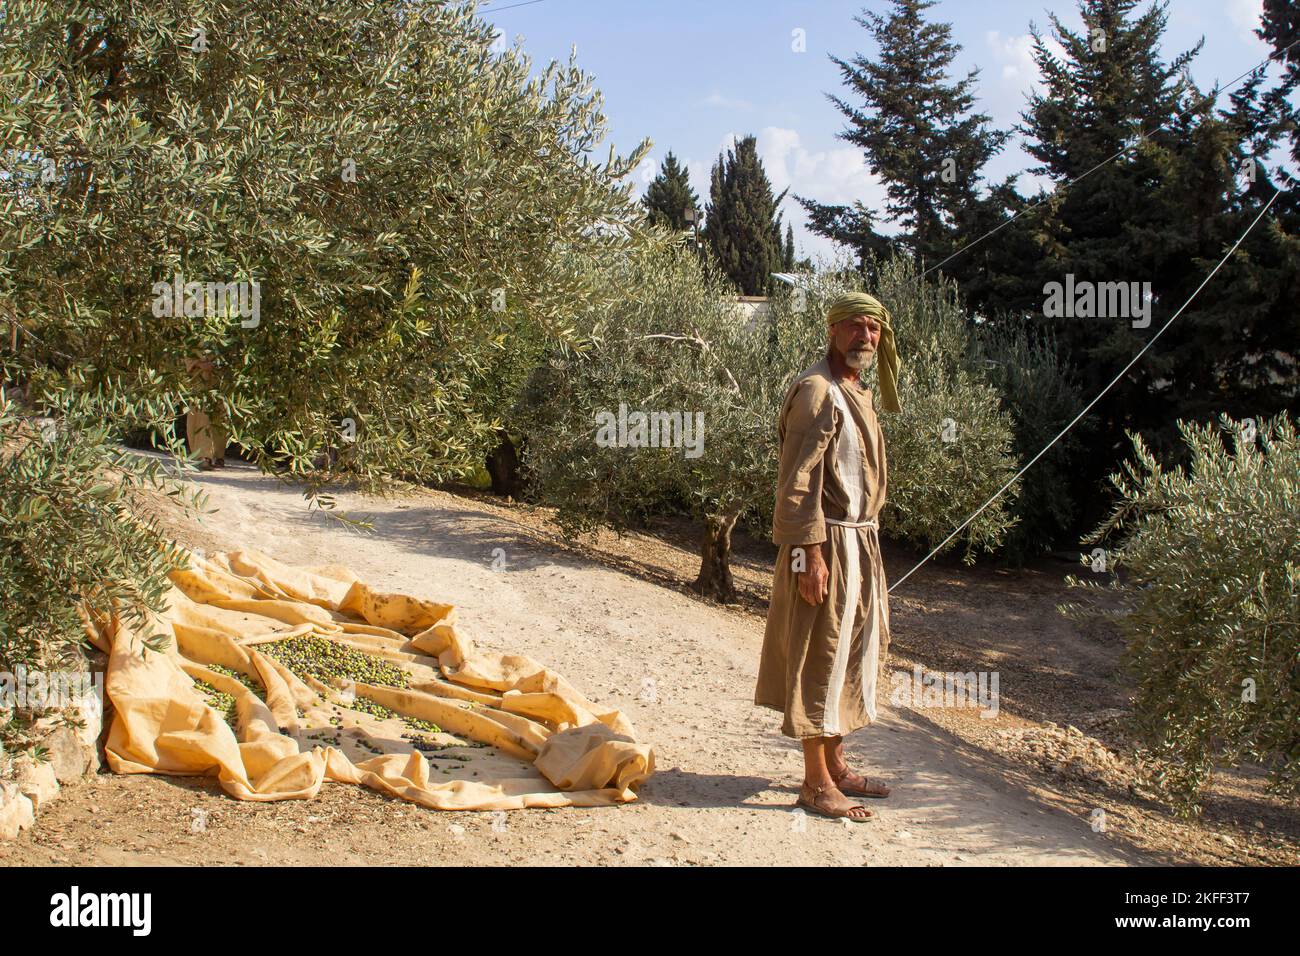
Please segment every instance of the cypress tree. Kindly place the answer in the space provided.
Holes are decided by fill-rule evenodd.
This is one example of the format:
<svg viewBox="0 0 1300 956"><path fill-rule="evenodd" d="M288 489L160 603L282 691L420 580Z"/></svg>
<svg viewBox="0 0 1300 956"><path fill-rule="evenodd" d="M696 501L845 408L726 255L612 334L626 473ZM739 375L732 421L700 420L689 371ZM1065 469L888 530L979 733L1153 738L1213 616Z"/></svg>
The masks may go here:
<svg viewBox="0 0 1300 956"><path fill-rule="evenodd" d="M721 155L712 170L710 196L704 233L706 243L723 271L744 295L764 295L771 289L771 272L781 271L783 259L779 205L786 193L773 197L771 186L757 153L756 137L750 135L739 141L734 148Z"/></svg>

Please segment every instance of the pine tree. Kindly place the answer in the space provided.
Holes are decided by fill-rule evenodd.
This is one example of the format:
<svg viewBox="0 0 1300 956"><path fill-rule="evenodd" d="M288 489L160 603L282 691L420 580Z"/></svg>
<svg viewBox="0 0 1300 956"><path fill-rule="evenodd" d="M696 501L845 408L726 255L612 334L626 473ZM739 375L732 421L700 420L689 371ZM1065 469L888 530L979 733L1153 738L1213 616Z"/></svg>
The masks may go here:
<svg viewBox="0 0 1300 956"><path fill-rule="evenodd" d="M1032 96L1023 117L1027 151L1043 164L1035 170L1057 182L1057 194L1019 224L1034 233L1042 254L1028 259L1022 270L1042 286L1049 281L1151 283L1150 324L1138 329L1126 317L1045 318L1082 377L1085 394L1096 394L1190 296L1274 190L1241 180L1252 135L1271 135L1251 93L1240 94L1228 115L1215 114L1214 98L1195 87L1187 70L1200 45L1165 62L1159 53L1168 7L1159 3L1134 16L1137 0L1081 0L1082 32L1069 31L1052 15L1053 34L1066 53L1058 57L1034 27L1034 56L1044 81L1044 93ZM1278 293L1295 288L1294 249L1277 225L1263 224L1144 358L1107 395L1094 412L1096 452L1077 478L1085 497L1100 504L1088 491L1111 465L1127 429L1141 431L1159 449L1175 449L1177 418L1210 418L1222 411L1266 415L1294 396L1297 319ZM1024 305L1043 315L1043 294Z"/></svg>
<svg viewBox="0 0 1300 956"><path fill-rule="evenodd" d="M711 176L710 200L704 234L706 242L723 271L744 295L763 295L771 289L771 272L781 270L783 259L779 205L786 193L773 197L771 186L758 156L756 138L751 135L741 140L714 164Z"/></svg>
<svg viewBox="0 0 1300 956"><path fill-rule="evenodd" d="M1264 0L1260 27L1256 32L1259 37L1274 46L1274 57L1285 64L1284 80L1272 94L1270 104L1286 115L1290 130L1293 160L1300 163L1300 112L1288 104L1287 97L1300 86L1300 7L1292 0Z"/></svg>
<svg viewBox="0 0 1300 956"><path fill-rule="evenodd" d="M878 60L857 53L850 61L831 56L859 105L831 93L828 97L850 123L838 137L863 149L869 169L887 185L887 216L903 227L902 235L892 240L876 232L873 214L860 203L849 206L826 205L800 197L814 231L853 247L864 261L895 250L915 254L931 266L954 250L960 226L976 217L972 211L980 202L981 169L1003 146L1009 134L989 129L987 115L972 112L977 70L955 82L945 80L960 46L952 41L950 24L925 22L923 15L936 0L892 0L894 9L887 17L868 12L854 18L879 46ZM960 279L961 263L956 261L954 274Z"/></svg>
<svg viewBox="0 0 1300 956"><path fill-rule="evenodd" d="M1214 379L1203 382L1199 406L1186 409L1202 420L1225 411L1236 418L1268 416L1285 408L1294 411L1300 398L1300 316L1293 305L1300 296L1300 184L1266 161L1290 136L1293 157L1300 161L1300 111L1288 100L1300 84L1300 9L1293 4L1266 0L1258 36L1276 48L1272 58L1286 64L1281 81L1265 89L1266 68L1259 69L1231 97L1231 107L1204 126L1216 134L1213 140L1203 131L1202 139L1218 144L1219 153L1201 161L1223 180L1223 212L1213 221L1221 247L1233 242L1271 199L1269 222L1260 222L1222 273L1226 281L1205 289L1195 304L1214 317L1211 326L1231 336L1229 347L1218 352ZM1206 190L1205 183L1195 183L1193 190Z"/></svg>
<svg viewBox="0 0 1300 956"><path fill-rule="evenodd" d="M649 223L680 231L690 228L685 215L687 210L698 208L699 202L697 195L691 186L687 169L679 164L673 153L669 152L666 156L659 173L649 186L643 199Z"/></svg>

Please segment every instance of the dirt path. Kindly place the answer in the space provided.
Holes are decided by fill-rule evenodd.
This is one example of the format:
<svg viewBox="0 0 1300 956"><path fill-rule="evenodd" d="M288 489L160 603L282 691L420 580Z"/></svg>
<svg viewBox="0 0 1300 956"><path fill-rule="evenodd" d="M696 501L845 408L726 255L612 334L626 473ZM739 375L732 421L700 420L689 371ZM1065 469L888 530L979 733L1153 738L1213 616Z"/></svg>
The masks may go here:
<svg viewBox="0 0 1300 956"><path fill-rule="evenodd" d="M308 513L300 494L242 465L199 478L217 512L204 517L192 541L211 550L251 547L296 565L347 564L371 584L458 604L461 624L483 647L527 653L558 670L594 699L623 709L656 751L657 771L633 805L597 810L522 811L505 815L431 812L360 788L329 784L318 801L259 804L234 802L207 780L100 775L65 792L17 843L0 847L0 864L390 863L435 864L566 863L932 865L1131 864L1155 861L1093 832L1086 815L1062 810L1014 780L995 757L970 745L916 711L885 708L882 721L848 739L850 759L889 780L894 796L872 803L879 819L855 826L791 813L802 765L796 744L779 735L777 715L752 706L761 627L752 616L727 611L539 542L498 510L433 492L381 500L340 493L339 507L374 524L374 534L358 533L325 516ZM193 820L206 818L206 830L192 832Z"/></svg>

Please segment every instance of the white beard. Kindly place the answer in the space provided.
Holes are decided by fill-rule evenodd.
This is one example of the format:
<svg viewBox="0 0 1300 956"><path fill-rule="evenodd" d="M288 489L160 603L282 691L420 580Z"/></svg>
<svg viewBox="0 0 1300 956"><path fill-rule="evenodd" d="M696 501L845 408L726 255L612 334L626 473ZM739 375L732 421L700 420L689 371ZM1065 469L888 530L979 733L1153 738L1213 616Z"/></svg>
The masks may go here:
<svg viewBox="0 0 1300 956"><path fill-rule="evenodd" d="M845 354L845 362L848 367L858 370L866 368L870 363L873 354L869 352L860 352L856 353L851 351Z"/></svg>

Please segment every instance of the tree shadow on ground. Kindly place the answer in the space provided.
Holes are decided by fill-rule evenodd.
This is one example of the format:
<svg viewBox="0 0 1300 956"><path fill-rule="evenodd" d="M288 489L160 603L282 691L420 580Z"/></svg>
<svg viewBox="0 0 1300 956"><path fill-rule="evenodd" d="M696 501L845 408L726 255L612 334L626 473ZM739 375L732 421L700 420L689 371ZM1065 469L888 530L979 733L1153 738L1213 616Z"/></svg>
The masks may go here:
<svg viewBox="0 0 1300 956"><path fill-rule="evenodd" d="M889 798L860 800L883 817L893 810L921 811L925 821L907 826L915 838L929 831L947 833L949 837L930 846L911 841L908 846L944 852L960 851L963 833L984 852L1013 854L1017 851L1046 854L1061 850L1061 825L1072 814L1038 796L1035 791L1047 788L1046 780L994 752L974 746L913 710L891 710L887 718L844 739L846 757L855 771L882 778L892 789ZM1073 819L1077 834L1076 849L1119 855L1123 862L1133 865L1151 865L1176 861L1158 859L1120 833L1093 833L1088 815L1082 813ZM772 746L790 751L791 778L766 788L789 795L788 809L793 809L803 772L800 743L774 732L767 735ZM911 762L916 754L938 754L933 762L919 766Z"/></svg>

